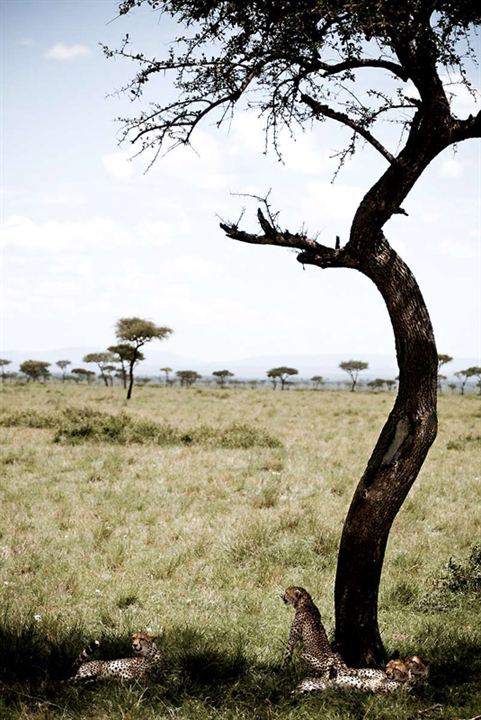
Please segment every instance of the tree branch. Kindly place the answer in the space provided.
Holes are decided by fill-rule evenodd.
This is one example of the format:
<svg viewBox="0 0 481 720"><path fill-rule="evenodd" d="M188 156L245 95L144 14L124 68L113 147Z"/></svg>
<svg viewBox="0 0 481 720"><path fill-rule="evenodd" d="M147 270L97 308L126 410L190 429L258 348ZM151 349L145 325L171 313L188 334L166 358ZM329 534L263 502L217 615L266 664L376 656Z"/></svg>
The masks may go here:
<svg viewBox="0 0 481 720"><path fill-rule="evenodd" d="M391 164L395 164L395 157L364 127L344 113L337 111L326 105L319 102L310 96L303 93L300 99L307 105L308 105L316 116L323 116L331 118L351 128L373 146Z"/></svg>
<svg viewBox="0 0 481 720"><path fill-rule="evenodd" d="M293 234L286 230L282 231L272 222L267 219L259 208L257 214L258 221L264 234L254 234L239 230L237 224L220 223L221 229L231 238L243 242L254 244L279 246L303 251L296 258L302 264L309 264L316 265L322 268L336 267L357 268L359 263L350 253L348 248L340 249L338 236L336 239L336 248L331 248L323 245L303 234Z"/></svg>
<svg viewBox="0 0 481 720"><path fill-rule="evenodd" d="M404 67L399 64L392 61L372 59L352 59L331 65L323 62L313 63L313 68L317 68L323 71L325 76L333 75L345 71L366 68L375 68L384 69L394 74L405 82L409 81L409 75Z"/></svg>

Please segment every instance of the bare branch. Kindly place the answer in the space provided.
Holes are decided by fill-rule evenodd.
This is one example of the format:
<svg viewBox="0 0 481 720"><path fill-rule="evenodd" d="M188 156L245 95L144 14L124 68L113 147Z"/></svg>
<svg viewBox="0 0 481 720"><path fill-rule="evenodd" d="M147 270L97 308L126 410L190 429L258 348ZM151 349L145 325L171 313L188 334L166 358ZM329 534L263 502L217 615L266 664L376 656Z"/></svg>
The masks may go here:
<svg viewBox="0 0 481 720"><path fill-rule="evenodd" d="M317 117L322 116L328 117L334 119L343 124L350 127L367 141L387 159L389 163L394 164L395 158L369 131L357 122L353 120L346 114L335 110L328 106L319 102L310 96L302 93L301 99L305 104L309 106Z"/></svg>
<svg viewBox="0 0 481 720"><path fill-rule="evenodd" d="M323 62L319 62L316 69L322 70L325 76L329 76L351 70L366 68L375 68L387 70L395 75L405 82L409 81L409 76L406 70L399 64L392 61L377 59L365 59L354 59L348 60L332 65ZM313 62L313 70L316 64Z"/></svg>

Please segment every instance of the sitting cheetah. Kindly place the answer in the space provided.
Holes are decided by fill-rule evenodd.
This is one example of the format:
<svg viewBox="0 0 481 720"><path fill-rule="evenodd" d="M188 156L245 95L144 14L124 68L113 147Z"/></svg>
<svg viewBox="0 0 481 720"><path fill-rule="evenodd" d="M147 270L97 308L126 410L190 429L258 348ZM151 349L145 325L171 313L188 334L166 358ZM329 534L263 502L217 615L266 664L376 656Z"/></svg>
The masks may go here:
<svg viewBox="0 0 481 720"><path fill-rule="evenodd" d="M314 678L308 678L301 682L297 688L298 692L308 692L316 690L323 690L333 687L348 687L375 693L384 693L394 691L401 687L402 683L396 679L390 679L384 671L366 668L360 669L349 668L337 653L334 653L330 645L317 608L310 595L303 587L289 587L285 592L282 598L286 604L291 604L295 609L295 615L290 632L284 660L290 660L295 646L300 640L303 644L303 651L301 657L321 676Z"/></svg>
<svg viewBox="0 0 481 720"><path fill-rule="evenodd" d="M111 660L97 660L83 661L90 653L93 644L83 651L78 659L80 663L73 680L84 680L109 679L132 680L142 678L161 661L161 654L156 644L153 636L147 633L137 632L132 635L132 648L136 656L134 657ZM99 646L96 640L95 645Z"/></svg>

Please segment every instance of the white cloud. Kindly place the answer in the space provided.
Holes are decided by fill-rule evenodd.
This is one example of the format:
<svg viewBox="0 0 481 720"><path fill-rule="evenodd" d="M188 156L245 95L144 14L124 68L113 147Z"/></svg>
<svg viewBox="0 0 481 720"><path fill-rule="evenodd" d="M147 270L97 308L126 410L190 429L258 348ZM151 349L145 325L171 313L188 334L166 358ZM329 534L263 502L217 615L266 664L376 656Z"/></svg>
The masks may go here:
<svg viewBox="0 0 481 720"><path fill-rule="evenodd" d="M27 216L11 216L0 228L4 253L16 256L35 251L42 254L65 254L70 255L80 252L129 247L133 249L139 247L158 247L163 246L186 233L189 225L181 218L177 223L143 220L129 227L104 217L96 217L83 222L67 222L49 221L42 223L37 223Z"/></svg>
<svg viewBox="0 0 481 720"><path fill-rule="evenodd" d="M134 167L133 162L128 158L130 158L129 154L122 152L116 152L109 154L103 155L101 159L102 163L108 174L117 179L124 180L129 179L134 173Z"/></svg>
<svg viewBox="0 0 481 720"><path fill-rule="evenodd" d="M80 44L65 45L64 43L57 43L47 50L44 56L45 58L60 61L69 61L77 59L77 58L86 56L90 54L90 50L87 46Z"/></svg>

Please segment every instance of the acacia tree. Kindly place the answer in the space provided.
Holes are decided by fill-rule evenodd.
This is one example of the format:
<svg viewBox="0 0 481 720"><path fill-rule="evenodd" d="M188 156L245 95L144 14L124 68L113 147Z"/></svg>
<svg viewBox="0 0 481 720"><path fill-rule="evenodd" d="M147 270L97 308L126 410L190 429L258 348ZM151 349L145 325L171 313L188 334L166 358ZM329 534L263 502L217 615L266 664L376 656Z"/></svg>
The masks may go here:
<svg viewBox="0 0 481 720"><path fill-rule="evenodd" d="M231 372L225 369L223 370L214 371L212 374L216 379L217 384L223 387L225 386L227 378L230 378L234 376L234 373Z"/></svg>
<svg viewBox="0 0 481 720"><path fill-rule="evenodd" d="M106 349L113 355L114 361L120 363L120 377L122 381L124 389L127 389L127 374L128 364L132 357L134 351L131 345L124 343L112 345ZM144 360L143 356L138 360Z"/></svg>
<svg viewBox="0 0 481 720"><path fill-rule="evenodd" d="M137 363L145 358L139 348L155 339L163 340L170 336L173 331L170 327L158 326L151 321L135 317L119 319L116 324L116 336L122 343L130 348L128 360L128 380L127 399L131 398L134 379L133 371Z"/></svg>
<svg viewBox="0 0 481 720"><path fill-rule="evenodd" d="M95 363L98 367L100 372L100 376L107 388L109 385L109 372L107 369L115 359L114 355L110 352L99 352L95 353L89 353L83 357L83 363Z"/></svg>
<svg viewBox="0 0 481 720"><path fill-rule="evenodd" d="M341 164L364 142L382 156L386 167L366 193L354 215L347 243L328 247L304 231L294 232L282 228L267 199L257 211L260 230L255 233L241 229L238 222L222 222L221 229L232 239L258 245L273 245L297 250L297 261L323 268L349 268L362 273L376 285L386 305L393 325L399 370L398 395L354 495L342 532L335 585L336 626L335 635L339 650L348 664L383 663L385 655L377 620L378 589L390 527L420 469L437 432L437 351L428 310L411 270L389 244L383 228L395 213L407 214L401 204L432 161L447 147L481 135L481 113L461 118L454 115L443 77L460 77L460 83L471 90L465 66L475 57L470 42L471 25L480 21L481 9L470 0L405 0L402 4L388 0L295 0L243 2L239 0L124 0L119 7L121 16L144 3L174 17L189 30L161 57L151 58L131 47L128 36L118 50L104 49L108 56L119 55L135 63L137 73L124 89L133 100L141 98L151 78L171 77L178 93L164 104L152 102L132 118L124 118L125 137L140 151L149 150L157 156L165 143L188 144L196 127L208 116L219 124L228 120L242 99L266 119L266 130L278 148L281 127L295 128L331 120L346 127L351 136L340 156ZM400 137L377 131L383 118L399 123ZM355 91L362 86L362 98Z"/></svg>
<svg viewBox="0 0 481 720"><path fill-rule="evenodd" d="M322 384L323 386L324 382L323 376L316 375L312 377L311 378L311 382L313 382L315 389L319 389Z"/></svg>
<svg viewBox="0 0 481 720"><path fill-rule="evenodd" d="M7 359L4 359L0 358L0 363L1 373L2 383L4 383L6 374L5 371L5 367L12 363L11 362L11 361Z"/></svg>
<svg viewBox="0 0 481 720"><path fill-rule="evenodd" d="M281 384L281 390L284 390L288 379L290 376L299 374L297 369L283 366L279 367L273 368L267 371L267 375L273 382L274 389L276 388L277 380L279 380Z"/></svg>
<svg viewBox="0 0 481 720"><path fill-rule="evenodd" d="M339 364L339 367L350 375L351 379L351 392L354 392L357 384L359 372L364 370L368 368L368 363L363 361L350 360L348 361L344 361Z"/></svg>
<svg viewBox="0 0 481 720"><path fill-rule="evenodd" d="M481 377L481 369L475 366L462 370L455 372L455 376L461 380L461 395L464 395L465 391L465 387L467 382L469 378L478 375Z"/></svg>
<svg viewBox="0 0 481 720"><path fill-rule="evenodd" d="M169 376L172 371L172 368L168 367L162 367L164 368L160 368L160 371L164 373L165 377L165 385L167 386L171 384L171 382Z"/></svg>
<svg viewBox="0 0 481 720"><path fill-rule="evenodd" d="M438 354L438 377L437 375L438 383L438 389L441 393L442 387L442 381L447 379L447 376L441 373L440 372L441 367L449 363L453 360L453 357L447 354Z"/></svg>
<svg viewBox="0 0 481 720"><path fill-rule="evenodd" d="M196 371L188 370L181 370L176 372L176 375L179 379L181 387L191 387L196 381L201 379L202 376Z"/></svg>
<svg viewBox="0 0 481 720"><path fill-rule="evenodd" d="M28 381L32 380L34 382L41 380L44 382L50 375L49 366L50 368L50 363L44 361L26 360L20 364L19 368L21 372L27 376Z"/></svg>
<svg viewBox="0 0 481 720"><path fill-rule="evenodd" d="M66 372L67 367L71 364L71 361L67 360L60 360L56 362L56 365L61 369L62 373L62 382L65 382Z"/></svg>

